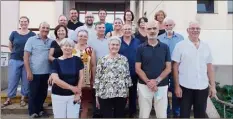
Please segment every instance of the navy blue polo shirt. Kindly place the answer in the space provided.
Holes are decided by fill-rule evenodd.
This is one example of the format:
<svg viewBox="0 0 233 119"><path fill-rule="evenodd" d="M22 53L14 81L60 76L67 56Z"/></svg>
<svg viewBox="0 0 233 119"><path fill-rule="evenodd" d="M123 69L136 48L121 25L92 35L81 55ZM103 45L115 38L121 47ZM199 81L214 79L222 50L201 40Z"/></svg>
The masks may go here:
<svg viewBox="0 0 233 119"><path fill-rule="evenodd" d="M135 68L136 55L136 51L140 44L140 41L137 39L132 37L131 42L130 40L129 46L123 39L123 37L121 37L121 46L119 51L119 55L120 54L124 56L128 59L130 71L131 77L136 75Z"/></svg>
<svg viewBox="0 0 233 119"><path fill-rule="evenodd" d="M137 50L136 58L136 62L141 62L141 67L144 72L145 72L146 76L150 79L155 79L160 76L163 71L166 67L166 62L171 62L171 60L169 48L167 45L159 41L157 45L153 47L154 46L149 45L148 42L141 44ZM166 76L166 78L162 80L158 86L164 86L168 85L168 79ZM139 83L143 84L146 84L141 78L139 81Z"/></svg>

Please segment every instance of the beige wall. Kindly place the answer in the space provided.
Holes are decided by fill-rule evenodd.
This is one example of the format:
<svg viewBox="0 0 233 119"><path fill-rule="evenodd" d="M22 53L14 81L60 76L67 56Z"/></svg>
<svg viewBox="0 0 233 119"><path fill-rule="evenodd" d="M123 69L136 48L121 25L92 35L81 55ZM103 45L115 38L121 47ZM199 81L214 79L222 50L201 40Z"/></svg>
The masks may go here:
<svg viewBox="0 0 233 119"><path fill-rule="evenodd" d="M17 29L19 15L17 11L18 11L19 7L19 1L1 1L1 45L8 45L9 41L9 36L12 31ZM7 48L2 48L1 46L1 51L4 52L9 51L9 49Z"/></svg>
<svg viewBox="0 0 233 119"><path fill-rule="evenodd" d="M161 9L165 11L167 13L167 17L174 19L176 23L176 28L175 26L176 31L177 31L186 37L187 37L186 29L190 20L197 20L200 22L202 30L201 33L200 38L204 41L208 43L212 51L212 53L214 60L214 64L219 65L232 65L232 39L233 41L232 34L232 19L233 15L232 14L228 14L227 7L227 1L215 1L215 7L216 13L212 14L197 14L196 9L197 5L196 1L144 1L144 9L147 13L147 17L151 20L153 20L155 12L156 12Z"/></svg>

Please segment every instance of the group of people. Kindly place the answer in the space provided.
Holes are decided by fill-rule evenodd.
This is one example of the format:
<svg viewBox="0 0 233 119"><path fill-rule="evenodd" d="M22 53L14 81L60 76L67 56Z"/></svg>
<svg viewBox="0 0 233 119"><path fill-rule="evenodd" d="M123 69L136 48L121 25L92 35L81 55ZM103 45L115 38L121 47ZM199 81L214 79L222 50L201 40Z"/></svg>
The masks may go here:
<svg viewBox="0 0 233 119"><path fill-rule="evenodd" d="M174 20L167 18L165 13L162 9L155 14L154 20L149 21L144 17L139 18L136 26L133 22L134 18L133 12L129 10L125 11L123 19L119 18L114 19L113 24L106 22L107 12L103 8L98 11L99 22L94 23L94 15L90 12L85 13L85 23L78 22L78 13L76 9L70 9L70 21L63 15L59 16L58 20L58 24L55 29L54 33L49 33L50 29L50 25L46 22L42 22L39 26L39 34L36 34L28 29L29 22L29 18L25 16L19 18L20 29L12 32L9 39L9 48L11 52L11 57L9 62L8 81L8 100L2 105L5 106L12 104L11 99L16 96L18 84L21 78L21 92L22 96L20 105L23 106L27 105L25 97L28 97L28 107L30 118L44 117L46 114L43 109L43 105L47 95L49 85L53 86L51 95L54 118L87 118L89 105L93 103L93 116L99 113L104 118L125 118L125 109L128 103L128 111L129 117L136 117L137 111L137 100L139 107L139 118L149 118L151 110L153 105L157 118L168 118L171 112L174 118L189 118L192 105L195 118L206 118L206 109L208 96L212 97L216 95L212 58L209 46L199 39L201 29L199 23L192 20L187 29L188 37L185 38L180 34L174 31L175 24ZM168 91L172 92L172 112L170 109L170 105L168 101Z"/></svg>

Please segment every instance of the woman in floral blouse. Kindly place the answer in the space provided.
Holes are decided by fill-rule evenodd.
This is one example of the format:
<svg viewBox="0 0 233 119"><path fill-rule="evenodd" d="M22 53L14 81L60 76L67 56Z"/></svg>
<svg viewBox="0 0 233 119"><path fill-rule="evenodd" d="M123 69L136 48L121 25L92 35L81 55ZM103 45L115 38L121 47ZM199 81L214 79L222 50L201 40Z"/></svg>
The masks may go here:
<svg viewBox="0 0 233 119"><path fill-rule="evenodd" d="M94 87L96 90L96 99L97 105L96 105L101 111L103 115L103 118L123 118L124 116L124 110L126 105L128 94L128 88L132 86L132 83L129 70L129 66L127 58L125 56L118 54L118 52L120 48L121 41L118 37L114 36L109 39L109 47L110 53L107 55L98 60L95 79Z"/></svg>

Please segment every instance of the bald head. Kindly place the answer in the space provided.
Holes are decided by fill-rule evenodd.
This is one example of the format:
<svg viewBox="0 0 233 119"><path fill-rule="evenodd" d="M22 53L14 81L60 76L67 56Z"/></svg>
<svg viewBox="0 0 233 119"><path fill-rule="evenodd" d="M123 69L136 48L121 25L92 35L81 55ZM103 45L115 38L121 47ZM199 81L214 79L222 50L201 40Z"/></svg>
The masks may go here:
<svg viewBox="0 0 233 119"><path fill-rule="evenodd" d="M85 24L88 26L92 26L94 21L94 17L92 12L87 12L85 15Z"/></svg>
<svg viewBox="0 0 233 119"><path fill-rule="evenodd" d="M61 25L67 26L68 22L67 21L67 17L64 15L60 15L58 19L58 24Z"/></svg>
<svg viewBox="0 0 233 119"><path fill-rule="evenodd" d="M159 34L158 22L156 21L149 21L146 25L146 30L148 39L151 40L156 40L157 38L158 32Z"/></svg>

